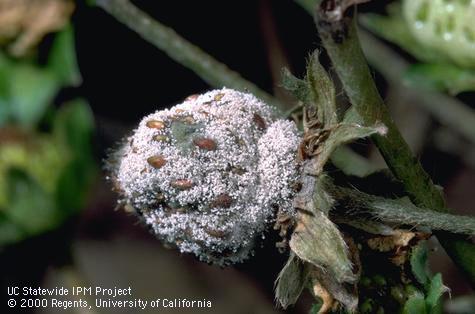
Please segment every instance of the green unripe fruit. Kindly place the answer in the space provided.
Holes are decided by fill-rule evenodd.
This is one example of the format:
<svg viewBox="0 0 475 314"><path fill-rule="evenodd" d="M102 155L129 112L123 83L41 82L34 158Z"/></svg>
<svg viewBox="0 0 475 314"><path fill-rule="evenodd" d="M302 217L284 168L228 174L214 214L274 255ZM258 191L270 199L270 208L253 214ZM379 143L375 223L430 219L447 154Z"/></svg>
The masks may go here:
<svg viewBox="0 0 475 314"><path fill-rule="evenodd" d="M428 49L435 50L442 56L446 58L448 63L453 63L461 67L475 68L475 25L474 21L475 11L475 2L468 0L403 0L403 14L411 32L418 42Z"/></svg>

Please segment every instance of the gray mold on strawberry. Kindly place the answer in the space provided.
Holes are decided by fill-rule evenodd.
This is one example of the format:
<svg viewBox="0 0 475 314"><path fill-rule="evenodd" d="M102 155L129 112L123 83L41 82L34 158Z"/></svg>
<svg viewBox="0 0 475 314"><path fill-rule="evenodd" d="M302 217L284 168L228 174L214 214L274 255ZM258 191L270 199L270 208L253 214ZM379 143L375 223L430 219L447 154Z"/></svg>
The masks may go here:
<svg viewBox="0 0 475 314"><path fill-rule="evenodd" d="M292 213L291 201L294 193L291 187L298 179L298 164L296 160L296 153L300 138L294 122L277 119L271 108L251 95L228 89L221 89L187 98L183 103L172 108L156 112L145 117L130 137L110 158L111 178L122 197L120 202L136 209L158 237L166 243L174 245L182 252L195 254L200 260L222 266L242 261L251 255L255 240L275 217L275 208Z"/></svg>

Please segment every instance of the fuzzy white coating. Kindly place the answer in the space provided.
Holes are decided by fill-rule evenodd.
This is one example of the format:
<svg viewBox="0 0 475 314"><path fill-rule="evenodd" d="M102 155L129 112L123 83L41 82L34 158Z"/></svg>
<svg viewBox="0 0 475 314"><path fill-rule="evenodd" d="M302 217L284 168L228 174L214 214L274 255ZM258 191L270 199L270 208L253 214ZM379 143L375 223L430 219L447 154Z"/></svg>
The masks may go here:
<svg viewBox="0 0 475 314"><path fill-rule="evenodd" d="M130 205L137 209L159 238L168 243L176 245L181 252L194 253L200 260L223 266L244 260L251 254L255 239L273 219L277 208L292 213L291 200L295 192L290 188L298 179L297 147L300 141L298 130L293 122L277 119L271 108L250 94L223 88L190 98L172 108L155 112L145 117L123 146L112 155L116 161L111 172L123 198L122 202ZM152 156L159 156L163 162L157 167L149 162ZM196 139L206 139L206 144L197 144ZM160 127L150 127L151 122L160 123ZM187 182L184 187L177 186L177 182Z"/></svg>

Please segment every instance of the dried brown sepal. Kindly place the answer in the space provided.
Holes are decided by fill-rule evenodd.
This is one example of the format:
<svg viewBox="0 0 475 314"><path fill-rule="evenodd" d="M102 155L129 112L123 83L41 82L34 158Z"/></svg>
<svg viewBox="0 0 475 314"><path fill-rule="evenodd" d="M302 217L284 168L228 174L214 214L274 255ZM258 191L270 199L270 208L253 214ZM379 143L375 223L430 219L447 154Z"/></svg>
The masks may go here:
<svg viewBox="0 0 475 314"><path fill-rule="evenodd" d="M336 310L338 306L338 302L334 299L330 292L327 291L318 281L314 281L312 287L312 293L317 297L321 299L322 303L322 304L318 312L318 314L324 314L332 312Z"/></svg>
<svg viewBox="0 0 475 314"><path fill-rule="evenodd" d="M430 235L426 233L418 232L414 232L406 230L395 230L395 233L393 235L377 237L371 238L367 240L367 244L372 250L376 250L380 252L387 252L395 250L399 250L404 247L410 245L411 241L414 240L418 241L423 239L427 239Z"/></svg>
<svg viewBox="0 0 475 314"><path fill-rule="evenodd" d="M328 313L337 311L340 307L344 307L349 313L355 313L358 305L358 295L355 287L356 283L352 285L343 284L336 281L332 275L321 268L312 265L309 274L309 278L312 290L311 291L314 295L320 297L324 302L318 313Z"/></svg>
<svg viewBox="0 0 475 314"><path fill-rule="evenodd" d="M284 242L288 242L286 238L288 234L290 229L291 229L295 222L292 216L287 213L280 211L277 214L276 222L275 223L273 229L279 231L279 236L283 238Z"/></svg>
<svg viewBox="0 0 475 314"><path fill-rule="evenodd" d="M428 239L431 235L427 233L419 232L414 232L406 230L395 230L393 235L386 236L372 237L366 241L369 248L375 251L387 253L391 254L390 261L397 266L401 266L407 261L409 257L409 253L410 249L419 243L420 241Z"/></svg>
<svg viewBox="0 0 475 314"><path fill-rule="evenodd" d="M342 232L343 238L348 248L349 257L352 264L352 271L354 275L357 279L361 277L362 269L362 264L360 256L360 251L358 247L358 245L354 237L348 233L344 232ZM356 283L354 283L354 287L356 288Z"/></svg>
<svg viewBox="0 0 475 314"><path fill-rule="evenodd" d="M304 142L303 142L298 146L297 157L300 162L301 162L307 159L308 157L308 155L306 153L306 146Z"/></svg>

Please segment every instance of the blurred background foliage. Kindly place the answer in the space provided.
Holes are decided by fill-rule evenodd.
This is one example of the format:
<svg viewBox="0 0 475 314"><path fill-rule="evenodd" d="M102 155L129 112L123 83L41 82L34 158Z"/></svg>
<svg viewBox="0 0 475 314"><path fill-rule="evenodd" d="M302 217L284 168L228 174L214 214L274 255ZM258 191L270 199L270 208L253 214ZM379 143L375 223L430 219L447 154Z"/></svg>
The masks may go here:
<svg viewBox="0 0 475 314"><path fill-rule="evenodd" d="M68 21L70 9L66 11L59 5L52 7L57 9L41 17L41 13L49 10L54 1L41 2L35 1L1 2L0 24L10 22L2 28L1 41L7 48L0 53L0 159L0 246L11 244L56 228L72 215L78 213L85 203L85 198L96 168L92 155L91 138L94 127L93 115L87 103L79 98L73 99L54 107L54 101L63 88L81 84L81 78L77 67L73 27ZM38 45L43 37L53 31L51 45L45 49L45 58L40 57ZM58 3L71 7L73 3L62 1ZM16 22L21 25L13 26Z"/></svg>
<svg viewBox="0 0 475 314"><path fill-rule="evenodd" d="M132 286L138 297L206 298L213 300L215 313L278 313L273 304L273 281L286 259L273 248L272 234L251 261L232 269L221 270L201 264L188 256L164 249L134 218L115 211L115 197L97 171L108 149L129 132L143 115L179 102L187 96L210 88L204 81L132 32L101 10L90 6L84 1L52 0L0 0L0 261L2 290L13 284L35 286L77 285ZM436 183L444 187L449 205L460 213L474 214L475 154L474 96L475 76L472 67L452 61L440 43L433 46L417 41L403 15L404 1L373 1L361 6L361 24L385 40L384 42L367 33L362 34L363 44L378 84L396 121L413 150ZM289 99L280 86L280 69L285 66L297 74L304 74L307 55L320 44L310 15L293 1L252 0L218 3L212 1L184 3L146 0L133 2L153 17L169 26L264 90L286 103ZM445 307L449 313L473 313L475 307L470 288L450 262L436 242L431 241L431 264L434 272L441 272L454 297ZM349 147L378 167L384 164L368 141L361 141ZM288 313L303 313L310 309L311 297L307 295ZM434 14L423 22L434 23ZM329 65L324 54L321 59ZM348 101L340 95L340 102Z"/></svg>
<svg viewBox="0 0 475 314"><path fill-rule="evenodd" d="M364 24L374 32L387 40L396 44L417 58L419 62L410 66L405 75L404 79L408 84L445 91L455 94L465 91L473 91L475 87L475 30L473 19L475 8L469 1L421 0L406 0L392 3L387 6L387 16L376 14L367 14L363 20Z"/></svg>

